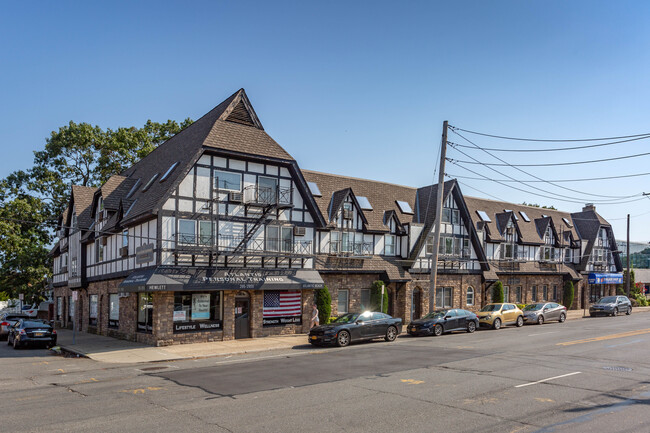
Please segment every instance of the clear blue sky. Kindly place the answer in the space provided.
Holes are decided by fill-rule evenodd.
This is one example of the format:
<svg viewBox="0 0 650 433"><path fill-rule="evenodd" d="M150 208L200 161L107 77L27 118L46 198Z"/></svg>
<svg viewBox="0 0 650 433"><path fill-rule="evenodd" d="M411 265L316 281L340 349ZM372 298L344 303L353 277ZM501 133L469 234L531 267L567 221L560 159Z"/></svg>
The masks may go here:
<svg viewBox="0 0 650 433"><path fill-rule="evenodd" d="M42 148L49 133L71 120L111 127L141 125L147 120L197 118L238 89L244 86L267 131L305 168L420 187L432 182L443 119L462 128L526 137L559 138L604 137L650 132L650 55L650 2L563 1L439 2L430 1L230 2L150 2L4 2L0 19L0 79L2 84L0 111L0 177L32 164L32 151ZM488 194L505 200L553 205L565 211L580 210L581 204L559 201L557 194L569 195L584 203L593 193L620 197L650 191L649 176L626 179L565 184L577 193L540 184L551 199L509 189L488 181L462 180L464 194L484 197ZM567 179L650 172L650 156L615 162L573 166L523 169L545 179ZM579 151L541 154L499 154L511 163L554 162L606 158L650 151L649 140ZM615 205L596 204L599 212L613 223L618 238L625 238L624 215L632 213L632 240L650 241L650 198L639 202ZM475 139L474 143L496 147L523 147L522 143ZM524 174L497 166L500 171L518 179L527 178ZM449 174L472 175L453 164L446 170ZM468 159L451 148L449 158ZM462 143L462 138L450 134L449 140Z"/></svg>

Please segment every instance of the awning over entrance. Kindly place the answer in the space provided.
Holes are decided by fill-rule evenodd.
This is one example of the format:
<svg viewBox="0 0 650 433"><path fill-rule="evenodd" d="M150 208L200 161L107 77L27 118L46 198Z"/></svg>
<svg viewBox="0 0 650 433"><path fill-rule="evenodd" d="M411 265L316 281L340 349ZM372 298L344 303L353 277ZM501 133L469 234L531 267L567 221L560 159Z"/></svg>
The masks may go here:
<svg viewBox="0 0 650 433"><path fill-rule="evenodd" d="M317 271L306 269L213 269L173 266L158 266L160 267L133 271L120 285L120 289L124 292L188 291L215 290L294 290L323 288L324 282Z"/></svg>
<svg viewBox="0 0 650 433"><path fill-rule="evenodd" d="M618 274L614 273L607 274L603 273L589 273L588 278L588 284L623 284L623 275L619 273Z"/></svg>

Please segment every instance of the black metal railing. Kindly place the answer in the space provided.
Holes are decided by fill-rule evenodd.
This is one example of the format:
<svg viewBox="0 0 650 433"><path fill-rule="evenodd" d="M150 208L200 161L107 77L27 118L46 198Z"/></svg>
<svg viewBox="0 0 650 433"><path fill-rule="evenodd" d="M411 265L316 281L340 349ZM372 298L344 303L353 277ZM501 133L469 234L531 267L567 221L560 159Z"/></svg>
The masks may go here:
<svg viewBox="0 0 650 433"><path fill-rule="evenodd" d="M252 186L245 187L243 191L243 200L244 204L271 205L290 205L291 203L292 188L284 187L265 187L257 185L250 185Z"/></svg>
<svg viewBox="0 0 650 433"><path fill-rule="evenodd" d="M368 242L362 242L350 241L346 242L338 240L340 241L330 241L330 254L341 255L369 256L373 255L373 244Z"/></svg>

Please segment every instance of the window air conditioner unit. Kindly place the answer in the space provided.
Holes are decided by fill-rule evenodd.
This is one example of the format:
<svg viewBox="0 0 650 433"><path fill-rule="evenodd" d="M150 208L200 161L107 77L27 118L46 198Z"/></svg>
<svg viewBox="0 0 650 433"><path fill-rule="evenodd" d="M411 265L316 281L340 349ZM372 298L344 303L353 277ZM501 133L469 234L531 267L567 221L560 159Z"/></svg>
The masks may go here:
<svg viewBox="0 0 650 433"><path fill-rule="evenodd" d="M305 227L294 226L293 231L294 236L304 236L306 232Z"/></svg>
<svg viewBox="0 0 650 433"><path fill-rule="evenodd" d="M119 253L121 257L127 257L128 255L128 246L124 246L126 247L122 247L119 249Z"/></svg>
<svg viewBox="0 0 650 433"><path fill-rule="evenodd" d="M230 202L234 202L241 203L242 201L242 193L240 192L230 192L229 195L229 200Z"/></svg>
<svg viewBox="0 0 650 433"><path fill-rule="evenodd" d="M346 209L344 209L343 214L343 218L347 220L351 220L353 215L352 210Z"/></svg>

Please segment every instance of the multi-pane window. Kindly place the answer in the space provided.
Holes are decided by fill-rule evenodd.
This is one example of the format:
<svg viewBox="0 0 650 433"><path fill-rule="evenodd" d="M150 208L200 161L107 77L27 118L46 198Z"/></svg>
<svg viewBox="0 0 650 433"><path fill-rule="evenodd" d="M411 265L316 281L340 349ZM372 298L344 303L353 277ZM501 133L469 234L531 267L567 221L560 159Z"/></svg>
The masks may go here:
<svg viewBox="0 0 650 433"><path fill-rule="evenodd" d="M292 244L293 228L290 226L268 226L266 230L266 251L273 251L292 252Z"/></svg>
<svg viewBox="0 0 650 433"><path fill-rule="evenodd" d="M475 296L474 289L473 287L468 287L467 290L467 300L466 302L467 306L473 306L475 301L474 300Z"/></svg>
<svg viewBox="0 0 650 433"><path fill-rule="evenodd" d="M553 296L552 300L555 301L559 300L558 299L558 289L557 285L553 285Z"/></svg>
<svg viewBox="0 0 650 433"><path fill-rule="evenodd" d="M78 271L78 261L77 257L73 257L71 260L71 276L74 277L75 277L79 276Z"/></svg>
<svg viewBox="0 0 650 433"><path fill-rule="evenodd" d="M122 232L122 247L128 247L129 239L129 233L128 229L127 229Z"/></svg>
<svg viewBox="0 0 650 433"><path fill-rule="evenodd" d="M260 176L258 179L258 195L261 202L266 203L275 203L277 200L278 181L276 178L264 177Z"/></svg>
<svg viewBox="0 0 650 433"><path fill-rule="evenodd" d="M341 240L341 232L336 231L332 231L330 234L330 252L333 253L339 253L341 250L341 244L340 246Z"/></svg>
<svg viewBox="0 0 650 433"><path fill-rule="evenodd" d="M522 286L516 286L515 293L515 302L519 304L523 303L522 302Z"/></svg>
<svg viewBox="0 0 650 433"><path fill-rule="evenodd" d="M447 308L452 307L452 287L436 287L436 308Z"/></svg>
<svg viewBox="0 0 650 433"><path fill-rule="evenodd" d="M347 313L349 309L349 291L346 289L339 289L337 297L337 306L338 314L341 315Z"/></svg>
<svg viewBox="0 0 650 433"><path fill-rule="evenodd" d="M385 255L391 256L395 255L395 248L396 236L394 235L389 234L385 235Z"/></svg>
<svg viewBox="0 0 650 433"><path fill-rule="evenodd" d="M213 230L213 223L210 221L199 221L199 244L204 246L209 245L214 245Z"/></svg>
<svg viewBox="0 0 650 433"><path fill-rule="evenodd" d="M101 262L104 261L104 251L103 238L100 238L96 240L96 256L97 262Z"/></svg>
<svg viewBox="0 0 650 433"><path fill-rule="evenodd" d="M504 302L510 302L510 297L509 299L510 291L510 287L506 285L507 286L503 286L504 300Z"/></svg>
<svg viewBox="0 0 650 433"><path fill-rule="evenodd" d="M219 190L241 192L242 188L242 179L241 174L237 173L220 170L215 170L214 173L215 184Z"/></svg>
<svg viewBox="0 0 650 433"><path fill-rule="evenodd" d="M537 302L538 300L538 296L537 285L533 285L532 288L532 300L533 302Z"/></svg>
<svg viewBox="0 0 650 433"><path fill-rule="evenodd" d="M450 223L455 225L460 224L460 213L458 209L443 208L442 221L444 223Z"/></svg>
<svg viewBox="0 0 650 433"><path fill-rule="evenodd" d="M547 301L548 299L548 285L543 285L542 290L542 300Z"/></svg>

